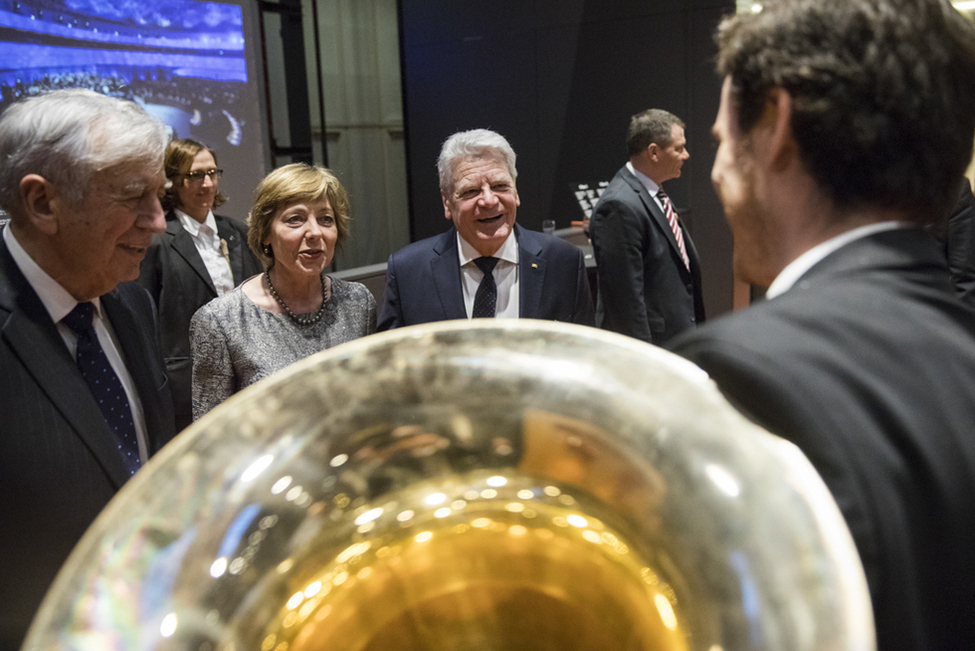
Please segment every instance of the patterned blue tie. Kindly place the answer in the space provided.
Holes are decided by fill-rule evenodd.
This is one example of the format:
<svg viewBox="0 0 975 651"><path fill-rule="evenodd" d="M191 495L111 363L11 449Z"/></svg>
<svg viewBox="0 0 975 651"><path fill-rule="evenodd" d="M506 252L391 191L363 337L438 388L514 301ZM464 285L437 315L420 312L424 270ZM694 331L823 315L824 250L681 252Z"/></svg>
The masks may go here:
<svg viewBox="0 0 975 651"><path fill-rule="evenodd" d="M122 384L103 351L92 324L94 307L89 301L78 304L62 321L78 335L76 361L81 374L87 383L108 425L116 434L118 441L118 448L123 460L131 475L137 471L141 464L137 438L131 408Z"/></svg>
<svg viewBox="0 0 975 651"><path fill-rule="evenodd" d="M479 257L473 261L482 272L484 276L477 289L475 296L472 313L472 318L492 318L496 316L497 291L496 283L493 274L493 270L500 259L493 257Z"/></svg>

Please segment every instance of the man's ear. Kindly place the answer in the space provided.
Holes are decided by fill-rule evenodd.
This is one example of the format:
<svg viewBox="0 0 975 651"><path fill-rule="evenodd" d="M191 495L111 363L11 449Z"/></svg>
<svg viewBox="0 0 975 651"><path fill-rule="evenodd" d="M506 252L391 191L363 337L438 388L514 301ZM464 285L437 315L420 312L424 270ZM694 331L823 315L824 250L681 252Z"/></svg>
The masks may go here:
<svg viewBox="0 0 975 651"><path fill-rule="evenodd" d="M441 191L441 196L444 209L445 218L452 221L452 216L450 212L449 205L449 200L447 196Z"/></svg>
<svg viewBox="0 0 975 651"><path fill-rule="evenodd" d="M646 150L647 155L650 160L654 162L659 162L660 146L656 143L650 143Z"/></svg>
<svg viewBox="0 0 975 651"><path fill-rule="evenodd" d="M791 114L792 108L791 97L787 91L781 88L772 88L767 96L765 110L760 122L767 130L767 153L769 164L775 171L780 171L795 161L798 151L791 127Z"/></svg>
<svg viewBox="0 0 975 651"><path fill-rule="evenodd" d="M58 213L64 198L58 196L53 184L40 175L34 174L28 174L22 178L19 184L20 197L24 215L33 228L44 234L53 235L57 233L58 227Z"/></svg>

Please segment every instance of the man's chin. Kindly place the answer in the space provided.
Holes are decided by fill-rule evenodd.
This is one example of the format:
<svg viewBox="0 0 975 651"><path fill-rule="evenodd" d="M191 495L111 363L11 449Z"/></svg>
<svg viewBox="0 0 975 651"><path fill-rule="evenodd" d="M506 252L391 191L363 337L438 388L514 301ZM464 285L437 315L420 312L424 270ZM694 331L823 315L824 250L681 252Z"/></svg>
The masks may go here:
<svg viewBox="0 0 975 651"><path fill-rule="evenodd" d="M511 232L511 228L510 224L506 224L494 229L478 229L474 231L475 241L469 243L483 255L493 255L503 244Z"/></svg>
<svg viewBox="0 0 975 651"><path fill-rule="evenodd" d="M125 282L137 280L140 274L141 268L140 264L133 261L127 261L123 264L117 265L115 269L115 273L112 274L116 285L121 282ZM140 262L144 256L138 256Z"/></svg>
<svg viewBox="0 0 975 651"><path fill-rule="evenodd" d="M511 223L502 218L495 222L479 222L476 231L479 239L501 239L505 238L510 234L512 227Z"/></svg>

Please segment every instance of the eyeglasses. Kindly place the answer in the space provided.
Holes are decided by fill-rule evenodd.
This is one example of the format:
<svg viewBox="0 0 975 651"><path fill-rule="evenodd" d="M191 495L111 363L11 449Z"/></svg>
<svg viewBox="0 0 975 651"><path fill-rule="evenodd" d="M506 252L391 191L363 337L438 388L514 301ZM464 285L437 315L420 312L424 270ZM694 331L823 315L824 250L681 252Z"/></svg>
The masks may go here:
<svg viewBox="0 0 975 651"><path fill-rule="evenodd" d="M201 183L205 175L214 181L222 176L223 169L212 168L207 170L198 170L189 172L183 175L185 179L191 183Z"/></svg>

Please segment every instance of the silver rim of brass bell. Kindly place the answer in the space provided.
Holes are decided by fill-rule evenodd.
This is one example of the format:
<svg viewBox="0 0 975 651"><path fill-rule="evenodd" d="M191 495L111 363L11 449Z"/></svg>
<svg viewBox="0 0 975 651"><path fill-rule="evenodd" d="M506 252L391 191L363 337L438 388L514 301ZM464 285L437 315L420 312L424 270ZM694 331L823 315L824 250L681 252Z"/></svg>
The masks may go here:
<svg viewBox="0 0 975 651"><path fill-rule="evenodd" d="M748 422L729 405L697 367L660 349L591 328L526 320L485 320L430 324L372 336L323 352L243 391L179 436L123 489L81 541L43 604L24 648L286 651L409 649L619 649L646 650L829 649L861 651L874 647L871 609L862 568L840 513L818 476L798 449Z"/></svg>

